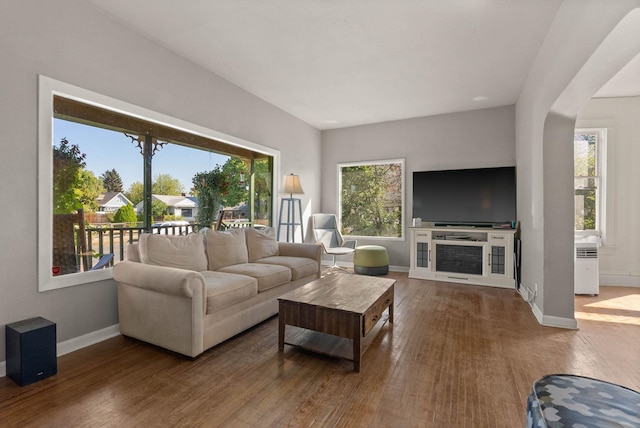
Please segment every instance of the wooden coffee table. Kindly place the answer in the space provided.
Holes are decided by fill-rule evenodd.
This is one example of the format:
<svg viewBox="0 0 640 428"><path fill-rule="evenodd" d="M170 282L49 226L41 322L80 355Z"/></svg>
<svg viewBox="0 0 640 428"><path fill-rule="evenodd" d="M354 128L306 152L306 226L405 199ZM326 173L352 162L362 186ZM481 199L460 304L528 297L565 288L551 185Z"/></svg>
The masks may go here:
<svg viewBox="0 0 640 428"><path fill-rule="evenodd" d="M396 281L392 279L348 274L330 274L283 295L279 298L279 352L283 352L286 344L332 356L336 356L354 361L354 371L359 372L361 358L366 348L364 339L368 339L367 346L376 334L369 334L378 323L384 311L388 308L388 322L393 323L394 285ZM285 337L286 325L290 326Z"/></svg>

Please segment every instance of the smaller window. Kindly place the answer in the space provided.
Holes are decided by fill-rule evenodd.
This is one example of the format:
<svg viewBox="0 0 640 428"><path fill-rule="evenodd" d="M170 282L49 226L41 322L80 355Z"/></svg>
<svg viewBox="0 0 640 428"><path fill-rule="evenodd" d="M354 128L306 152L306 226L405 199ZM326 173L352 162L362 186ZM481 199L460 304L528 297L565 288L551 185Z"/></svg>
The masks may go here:
<svg viewBox="0 0 640 428"><path fill-rule="evenodd" d="M576 129L574 139L574 192L575 230L579 233L595 233L604 238L605 200L605 169L606 141L607 131L604 127L596 129Z"/></svg>
<svg viewBox="0 0 640 428"><path fill-rule="evenodd" d="M344 235L381 238L403 238L404 186L404 159L338 164L339 200L339 207L341 231Z"/></svg>

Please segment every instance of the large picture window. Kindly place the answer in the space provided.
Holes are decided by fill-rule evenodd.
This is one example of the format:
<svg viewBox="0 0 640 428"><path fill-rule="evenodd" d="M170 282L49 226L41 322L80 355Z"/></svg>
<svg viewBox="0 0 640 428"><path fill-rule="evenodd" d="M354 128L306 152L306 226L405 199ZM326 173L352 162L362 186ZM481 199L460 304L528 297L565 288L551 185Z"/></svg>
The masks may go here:
<svg viewBox="0 0 640 428"><path fill-rule="evenodd" d="M112 266L125 258L127 243L136 242L140 233L185 234L203 227L225 228L252 225L271 226L275 173L279 159L278 151L261 146L98 94L41 76L39 90L39 175L38 274L39 292L110 278Z"/></svg>
<svg viewBox="0 0 640 428"><path fill-rule="evenodd" d="M339 211L341 231L344 235L376 238L403 239L404 185L404 160L400 159L338 164L339 198Z"/></svg>

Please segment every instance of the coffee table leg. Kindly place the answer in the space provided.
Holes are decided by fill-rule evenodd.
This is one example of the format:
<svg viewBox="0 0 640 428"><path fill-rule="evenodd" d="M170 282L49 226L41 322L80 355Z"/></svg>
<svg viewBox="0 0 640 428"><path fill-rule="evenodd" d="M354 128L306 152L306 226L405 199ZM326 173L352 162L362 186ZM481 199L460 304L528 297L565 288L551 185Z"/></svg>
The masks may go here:
<svg viewBox="0 0 640 428"><path fill-rule="evenodd" d="M278 349L281 354L284 350L284 343L285 323L283 311L283 306L282 302L280 302L279 306L279 313L278 317L279 321L278 340Z"/></svg>
<svg viewBox="0 0 640 428"><path fill-rule="evenodd" d="M390 323L393 323L394 305L394 303L395 302L391 301L388 309L389 317L388 319Z"/></svg>
<svg viewBox="0 0 640 428"><path fill-rule="evenodd" d="M361 350L361 337L362 331L361 333L360 327L361 323L355 323L355 330L353 333L353 350L354 372L360 372Z"/></svg>

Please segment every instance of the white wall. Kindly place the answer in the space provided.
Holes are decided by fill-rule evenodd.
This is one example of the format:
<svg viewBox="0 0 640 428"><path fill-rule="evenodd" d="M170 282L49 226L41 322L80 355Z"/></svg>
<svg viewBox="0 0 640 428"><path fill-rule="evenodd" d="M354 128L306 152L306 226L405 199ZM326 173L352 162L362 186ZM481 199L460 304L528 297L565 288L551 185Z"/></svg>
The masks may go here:
<svg viewBox="0 0 640 428"><path fill-rule="evenodd" d="M318 211L321 202L311 196L320 194L320 134L318 130L123 27L82 0L22 1L0 0L0 88L0 197L18 209L4 209L0 234L0 326L34 316L42 316L57 323L58 341L66 341L117 324L115 283L111 280L42 293L37 293L37 126L37 87L40 74L217 131L280 150L282 171L299 173L307 194L303 199L305 211ZM5 358L4 328L0 328L0 362Z"/></svg>
<svg viewBox="0 0 640 428"><path fill-rule="evenodd" d="M573 318L573 275L570 267L546 270L545 260L565 261L559 265L573 266L571 256L566 254L564 233L555 238L549 223L555 220L544 213L544 204L561 200L570 184L562 174L557 181L553 168L545 168L544 159L554 158L554 144L543 144L547 116L562 94L578 95L578 105L571 104L565 115L570 122L581 106L599 87L571 86L605 38L632 9L640 7L640 0L564 0L528 77L515 110L515 151L514 146L514 109L510 107L474 111L324 132L321 152L320 132L235 86L131 32L81 0L31 1L0 0L0 136L0 196L20 209L4 211L0 242L0 325L39 315L58 323L58 341L66 341L117 323L115 284L111 280L43 293L36 292L37 217L37 75L44 75L282 151L282 173L299 173L306 193L302 199L305 213L336 210L336 166L337 162L402 157L407 159L406 171L456 167L508 165L518 161L518 215L523 229L523 283L527 288L539 283L539 293L534 303L542 321L563 323ZM391 264L408 266L408 242L391 246ZM600 65L614 64L630 54L625 50L609 48ZM410 218L411 182L407 179L405 222ZM596 71L600 87L613 73ZM0 361L4 359L4 328L0 330ZM549 125L564 128L566 120L551 120ZM576 22L589 22L588 31ZM627 37L625 46L639 38ZM546 135L558 135L549 128ZM568 156L561 150L559 159Z"/></svg>
<svg viewBox="0 0 640 428"><path fill-rule="evenodd" d="M633 33L640 27L636 13L640 1L634 0L612 2L597 0L564 0L532 67L516 106L516 154L518 170L518 213L521 221L523 250L522 285L532 293L537 284L538 292L533 304L537 319L545 324L575 328L573 289L573 260L571 246L573 222L567 220L567 206L572 206L574 200L567 196L574 183L566 174L565 167L571 168L573 163L571 152L566 150L566 144L571 144L572 134L568 132L574 124L578 109L627 61L640 51L637 38ZM556 209L553 204L564 205ZM576 25L588 22L589 26ZM559 231L557 221L562 223Z"/></svg>
<svg viewBox="0 0 640 428"><path fill-rule="evenodd" d="M638 165L640 157L640 97L629 97L625 98L602 98L592 99L581 109L576 122L576 128L608 128L607 144L606 189L607 196L606 221L606 241L599 254L599 265L602 285L615 285L640 286L640 216L640 169Z"/></svg>
<svg viewBox="0 0 640 428"><path fill-rule="evenodd" d="M322 196L321 207L323 212L336 212L338 203L337 186L337 163L348 162L405 158L405 226L409 226L412 215L412 173L416 171L515 165L515 106L493 108L447 114L354 127L323 131L322 138ZM405 227L405 242L358 239L358 245L381 244L387 248L392 266L409 267L409 233Z"/></svg>

